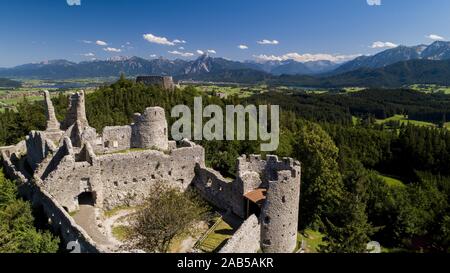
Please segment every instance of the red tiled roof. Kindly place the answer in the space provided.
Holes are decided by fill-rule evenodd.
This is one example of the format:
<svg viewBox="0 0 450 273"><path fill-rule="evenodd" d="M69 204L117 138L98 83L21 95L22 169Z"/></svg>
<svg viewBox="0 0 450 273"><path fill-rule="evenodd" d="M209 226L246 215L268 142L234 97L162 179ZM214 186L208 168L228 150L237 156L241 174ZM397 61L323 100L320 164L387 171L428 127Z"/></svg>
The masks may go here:
<svg viewBox="0 0 450 273"><path fill-rule="evenodd" d="M245 194L244 195L245 198L256 204L261 204L266 198L267 189L260 188L249 192Z"/></svg>

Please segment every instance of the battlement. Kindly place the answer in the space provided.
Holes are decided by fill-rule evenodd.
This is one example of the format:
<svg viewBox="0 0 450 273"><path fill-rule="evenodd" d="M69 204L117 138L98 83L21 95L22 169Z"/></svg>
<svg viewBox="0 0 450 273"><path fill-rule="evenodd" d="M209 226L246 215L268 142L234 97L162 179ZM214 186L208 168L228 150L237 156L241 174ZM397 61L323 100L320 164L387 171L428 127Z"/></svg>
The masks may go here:
<svg viewBox="0 0 450 273"><path fill-rule="evenodd" d="M245 176L244 175L249 172L255 172L261 175L266 183L270 180L274 180L278 171L288 170L292 170L292 176L296 177L299 171L301 166L300 162L295 160L291 158L283 158L280 161L277 155L267 155L264 161L260 155L243 155L237 159L237 177Z"/></svg>

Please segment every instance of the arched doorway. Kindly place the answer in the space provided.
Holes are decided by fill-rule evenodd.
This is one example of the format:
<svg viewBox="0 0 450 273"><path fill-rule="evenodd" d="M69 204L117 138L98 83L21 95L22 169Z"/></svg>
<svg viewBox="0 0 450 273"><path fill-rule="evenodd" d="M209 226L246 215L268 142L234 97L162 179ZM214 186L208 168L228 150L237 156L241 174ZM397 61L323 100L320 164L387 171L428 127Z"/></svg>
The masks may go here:
<svg viewBox="0 0 450 273"><path fill-rule="evenodd" d="M78 196L78 204L80 205L84 205L95 206L95 194L92 192L84 192L79 195Z"/></svg>

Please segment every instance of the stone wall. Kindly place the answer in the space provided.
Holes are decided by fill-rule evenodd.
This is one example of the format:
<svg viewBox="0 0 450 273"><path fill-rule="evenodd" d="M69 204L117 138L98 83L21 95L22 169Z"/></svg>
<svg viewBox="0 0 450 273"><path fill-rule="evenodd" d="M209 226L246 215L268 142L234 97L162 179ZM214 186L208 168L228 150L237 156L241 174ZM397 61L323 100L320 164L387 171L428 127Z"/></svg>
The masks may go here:
<svg viewBox="0 0 450 273"><path fill-rule="evenodd" d="M88 123L85 111L85 95L83 91L71 95L69 99L69 105L67 113L64 121L62 122L61 127L64 130L66 130L76 123L76 121L80 121L83 127L88 125Z"/></svg>
<svg viewBox="0 0 450 273"><path fill-rule="evenodd" d="M201 167L198 163L195 169L195 178L193 184L198 190L201 196L207 201L219 209L224 210L229 210L232 206L231 202L232 200L232 180L228 180L223 177L220 173L214 170L207 168Z"/></svg>
<svg viewBox="0 0 450 273"><path fill-rule="evenodd" d="M9 152L5 150L0 150L1 154L4 171L7 176L13 180L22 181L23 183L28 182L28 180L22 172L12 163L11 158L16 157L16 153L10 154L9 153Z"/></svg>
<svg viewBox="0 0 450 273"><path fill-rule="evenodd" d="M56 234L59 234L65 246L70 242L74 242L78 243L80 248L79 251L82 253L88 253L109 252L96 244L83 228L76 224L72 217L67 213L63 207L59 205L57 201L48 193L44 190L40 188L25 189L32 195L30 199L34 208L42 210L49 219L49 222ZM29 185L24 186L29 188ZM24 191L22 187L22 192Z"/></svg>
<svg viewBox="0 0 450 273"><path fill-rule="evenodd" d="M204 150L200 145L175 149L168 154L154 150L147 150L96 156L91 154L90 161L77 162L75 153L66 156L58 163L56 168L45 177L45 189L55 197L61 205L67 207L69 211L77 210L78 206L77 196L83 192L83 185L89 184L94 195L96 206L108 209L123 205L134 205L143 201L152 185L158 181L164 181L175 187L185 190L191 183L195 176L195 169L196 163L204 167Z"/></svg>
<svg viewBox="0 0 450 273"><path fill-rule="evenodd" d="M285 159L279 162L276 157L268 158L268 165L272 167L270 168L277 171L273 175L272 179L269 183L266 199L263 205L261 216L262 227L261 228L261 246L264 253L290 253L295 250L297 241L299 204L300 190L300 163L291 159Z"/></svg>
<svg viewBox="0 0 450 273"><path fill-rule="evenodd" d="M256 216L252 214L241 226L235 233L232 238L230 238L223 248L218 253L257 253L260 248L260 225Z"/></svg>
<svg viewBox="0 0 450 273"><path fill-rule="evenodd" d="M23 155L27 153L26 141L24 139L17 144L16 145L0 147L0 153L5 151L5 155L10 156L13 154Z"/></svg>
<svg viewBox="0 0 450 273"><path fill-rule="evenodd" d="M136 78L136 82L138 83L142 83L149 86L154 85L166 90L174 90L175 86L174 81L173 83L173 78L169 76L140 76Z"/></svg>
<svg viewBox="0 0 450 273"><path fill-rule="evenodd" d="M131 144L132 130L131 126L111 126L103 128L102 138L103 146L106 153L124 150L131 149Z"/></svg>
<svg viewBox="0 0 450 273"><path fill-rule="evenodd" d="M135 114L135 124L131 126L134 127L131 142L133 148L149 148L163 150L163 151L168 150L168 126L165 114L165 110L160 107L150 107L146 109L142 115L138 114Z"/></svg>
<svg viewBox="0 0 450 273"><path fill-rule="evenodd" d="M35 181L28 180L17 168L11 161L8 155L3 150L2 152L3 164L5 172L8 177L19 183L19 194L26 199L31 201L32 206L36 209L41 210L48 218L53 231L60 236L64 245L72 241L79 243L81 253L90 253L107 252L107 250L103 249L94 242L90 237L72 218L58 202L47 192L38 185L42 185L44 183L39 178Z"/></svg>
<svg viewBox="0 0 450 273"><path fill-rule="evenodd" d="M54 131L59 132L60 130L60 124L57 119L56 116L53 104L52 105L50 94L48 91L44 91L44 95L46 108L46 112L45 112L47 120L47 124L46 131L52 132Z"/></svg>
<svg viewBox="0 0 450 273"><path fill-rule="evenodd" d="M43 132L32 131L26 138L27 156L27 161L30 166L33 170L37 168L40 163L51 153L54 153L57 149L53 143L46 138Z"/></svg>

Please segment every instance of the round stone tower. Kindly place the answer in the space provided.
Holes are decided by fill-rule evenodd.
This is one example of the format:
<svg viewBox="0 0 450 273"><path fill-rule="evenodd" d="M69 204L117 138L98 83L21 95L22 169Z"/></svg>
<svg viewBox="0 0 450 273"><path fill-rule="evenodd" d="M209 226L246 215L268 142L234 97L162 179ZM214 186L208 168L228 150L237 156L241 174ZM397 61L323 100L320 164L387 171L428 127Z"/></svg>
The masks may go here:
<svg viewBox="0 0 450 273"><path fill-rule="evenodd" d="M135 125L136 127L136 144L137 148L144 148L149 149L168 150L168 126L165 114L165 110L160 107L148 107L142 115L135 117L136 121Z"/></svg>
<svg viewBox="0 0 450 273"><path fill-rule="evenodd" d="M300 166L298 165L289 170L277 171L278 177L276 181L269 181L269 187L261 215L261 248L264 253L291 253L295 250L297 241L298 218L300 189Z"/></svg>

